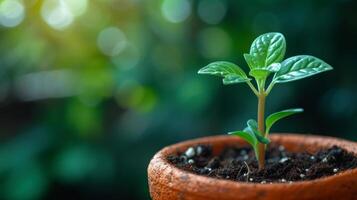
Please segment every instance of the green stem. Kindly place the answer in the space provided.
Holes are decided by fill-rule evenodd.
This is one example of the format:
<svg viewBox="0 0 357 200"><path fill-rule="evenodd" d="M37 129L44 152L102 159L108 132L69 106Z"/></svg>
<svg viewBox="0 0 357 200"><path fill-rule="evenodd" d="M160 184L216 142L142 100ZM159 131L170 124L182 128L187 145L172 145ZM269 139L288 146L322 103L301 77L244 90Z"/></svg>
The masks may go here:
<svg viewBox="0 0 357 200"><path fill-rule="evenodd" d="M252 90L257 97L259 95L259 93L252 83L249 81L246 82L248 85Z"/></svg>
<svg viewBox="0 0 357 200"><path fill-rule="evenodd" d="M261 93L262 95L265 91L265 81L267 80L263 79L260 79L256 80L258 86L258 90L259 94L258 97Z"/></svg>
<svg viewBox="0 0 357 200"><path fill-rule="evenodd" d="M266 95L268 95L272 89L274 87L275 83L273 80L269 85L266 91Z"/></svg>
<svg viewBox="0 0 357 200"><path fill-rule="evenodd" d="M265 110L265 102L266 96L264 92L265 91L263 91L259 93L258 98L258 111L257 115L258 129L261 134L264 134L265 132L264 120ZM258 160L259 168L260 170L264 168L265 166L265 146L263 143L259 143L258 148L259 156Z"/></svg>

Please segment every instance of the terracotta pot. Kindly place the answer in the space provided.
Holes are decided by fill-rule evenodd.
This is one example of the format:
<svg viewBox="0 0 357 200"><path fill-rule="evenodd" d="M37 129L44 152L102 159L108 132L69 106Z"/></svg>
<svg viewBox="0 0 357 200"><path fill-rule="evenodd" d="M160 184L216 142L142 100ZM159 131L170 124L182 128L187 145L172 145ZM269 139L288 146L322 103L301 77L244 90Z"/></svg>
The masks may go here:
<svg viewBox="0 0 357 200"><path fill-rule="evenodd" d="M349 170L336 174L336 175L308 181L294 182L290 184L286 183L261 184L237 182L226 180L222 180L198 175L184 171L167 162L166 157L178 151L183 151L190 146L198 144L211 144L213 147L213 153L218 153L225 145L240 144L245 144L242 140L237 137L231 136L212 136L188 141L169 146L158 152L152 159L148 168L148 178L150 193L153 200L227 200L231 199L242 200L250 199L259 200L276 200L280 199L289 200L320 199L326 200L331 199L335 200L340 199L352 199L357 200L357 169ZM289 151L298 152L304 151L313 152L321 148L325 148L337 145L351 152L357 154L357 143L329 137L286 134L276 134L271 136L272 142L284 145Z"/></svg>

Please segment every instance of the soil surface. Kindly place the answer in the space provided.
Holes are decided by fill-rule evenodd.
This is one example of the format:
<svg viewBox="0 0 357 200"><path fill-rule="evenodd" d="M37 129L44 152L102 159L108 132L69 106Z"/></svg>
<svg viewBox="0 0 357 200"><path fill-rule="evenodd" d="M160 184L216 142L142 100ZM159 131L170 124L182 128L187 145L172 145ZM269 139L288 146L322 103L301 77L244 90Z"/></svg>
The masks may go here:
<svg viewBox="0 0 357 200"><path fill-rule="evenodd" d="M323 149L313 154L307 152L297 153L289 152L282 146L272 146L267 149L266 158L266 165L265 169L259 171L256 159L252 150L248 147L237 147L231 146L227 147L218 155L212 155L212 147L207 145L199 145L188 148L185 152L180 152L175 155L171 155L167 157L168 161L181 169L202 175L222 179L227 179L236 181L260 183L264 184L274 182L291 183L297 181L311 180L326 176L334 175L345 170L357 167L357 156L347 152L347 151L336 146L327 149Z"/></svg>

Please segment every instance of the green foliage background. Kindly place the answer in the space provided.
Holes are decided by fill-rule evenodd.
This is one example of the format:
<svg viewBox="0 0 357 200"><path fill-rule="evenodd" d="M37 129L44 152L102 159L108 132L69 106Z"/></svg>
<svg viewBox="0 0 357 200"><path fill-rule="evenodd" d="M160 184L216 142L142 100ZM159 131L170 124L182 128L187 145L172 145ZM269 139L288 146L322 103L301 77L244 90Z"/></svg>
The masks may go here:
<svg viewBox="0 0 357 200"><path fill-rule="evenodd" d="M287 41L287 57L302 54L310 54L322 59L333 66L334 70L311 78L276 86L268 98L267 113L294 107L301 107L305 109L304 113L277 125L272 131L321 134L353 140L357 140L357 90L356 69L357 41L357 2L350 0L300 0L294 1L272 0L231 1L205 0L97 0L87 1L87 9L61 30L48 24L42 14L44 0L17 0L25 7L23 21L14 27L0 26L0 199L18 200L47 199L149 199L146 177L146 167L153 154L164 146L187 139L223 133L244 128L246 118L254 118L256 114L256 99L246 85L223 86L221 80L197 75L197 70L212 61L223 60L234 62L248 70L242 54L248 52L252 40L262 33L276 31L283 33Z"/></svg>

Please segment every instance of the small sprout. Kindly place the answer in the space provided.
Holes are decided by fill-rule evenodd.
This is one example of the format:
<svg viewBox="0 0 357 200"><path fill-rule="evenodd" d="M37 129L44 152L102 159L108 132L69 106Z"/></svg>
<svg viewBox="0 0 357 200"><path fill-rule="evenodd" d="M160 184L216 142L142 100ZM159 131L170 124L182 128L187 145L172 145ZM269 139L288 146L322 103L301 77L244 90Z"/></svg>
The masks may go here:
<svg viewBox="0 0 357 200"><path fill-rule="evenodd" d="M315 160L316 159L315 156L311 156L310 158L311 160Z"/></svg>
<svg viewBox="0 0 357 200"><path fill-rule="evenodd" d="M195 152L193 147L191 147L187 149L185 153L185 155L189 158L191 158L195 156Z"/></svg>
<svg viewBox="0 0 357 200"><path fill-rule="evenodd" d="M291 184L294 182L292 181L290 181L287 183Z"/></svg>
<svg viewBox="0 0 357 200"><path fill-rule="evenodd" d="M251 181L255 180L253 178L249 178L249 181L253 182Z"/></svg>
<svg viewBox="0 0 357 200"><path fill-rule="evenodd" d="M326 157L324 158L323 158L322 162L325 163L329 162L328 161L327 157Z"/></svg>
<svg viewBox="0 0 357 200"><path fill-rule="evenodd" d="M309 172L309 171L308 167L306 170L305 168L305 172Z"/></svg>
<svg viewBox="0 0 357 200"><path fill-rule="evenodd" d="M334 168L333 171L334 173L338 172L338 168Z"/></svg>
<svg viewBox="0 0 357 200"><path fill-rule="evenodd" d="M286 179L281 179L281 182L284 183L286 182Z"/></svg>
<svg viewBox="0 0 357 200"><path fill-rule="evenodd" d="M194 164L194 160L193 159L189 159L188 162L190 164Z"/></svg>
<svg viewBox="0 0 357 200"><path fill-rule="evenodd" d="M247 127L239 131L229 132L229 134L239 136L251 145L255 153L256 158L258 161L259 169L265 168L265 155L266 145L270 143L269 136L271 127L278 121L283 118L299 113L303 112L302 108L289 109L274 113L270 115L265 119L265 100L275 85L293 81L312 76L333 69L330 65L315 57L307 55L299 55L284 59L286 48L286 44L285 37L280 33L272 32L261 35L254 40L252 44L249 52L243 55L249 69L248 76L244 70L232 62L222 61L213 62L202 68L198 72L198 74L205 74L218 76L222 77L223 84L227 85L229 84L246 83L257 97L258 101L258 109L257 121L251 119L247 121ZM280 145L279 150L284 151L284 147ZM254 79L256 84L252 83ZM271 80L268 76L272 76Z"/></svg>
<svg viewBox="0 0 357 200"><path fill-rule="evenodd" d="M304 174L300 174L300 178L304 178L306 176Z"/></svg>
<svg viewBox="0 0 357 200"><path fill-rule="evenodd" d="M243 175L244 177L248 175L249 174L245 173Z"/></svg>
<svg viewBox="0 0 357 200"><path fill-rule="evenodd" d="M266 184L266 181L264 180L260 182L262 183L260 184Z"/></svg>
<svg viewBox="0 0 357 200"><path fill-rule="evenodd" d="M227 179L231 178L229 177L231 176L226 176Z"/></svg>

